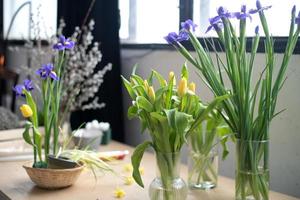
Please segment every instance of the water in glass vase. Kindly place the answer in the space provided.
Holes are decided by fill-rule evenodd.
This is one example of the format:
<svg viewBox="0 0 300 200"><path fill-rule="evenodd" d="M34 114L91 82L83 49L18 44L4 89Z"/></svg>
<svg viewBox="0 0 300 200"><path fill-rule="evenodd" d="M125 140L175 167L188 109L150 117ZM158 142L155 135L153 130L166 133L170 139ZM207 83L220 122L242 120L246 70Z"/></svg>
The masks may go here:
<svg viewBox="0 0 300 200"><path fill-rule="evenodd" d="M269 200L269 169L268 165L269 153L269 144L268 140L258 141L253 141L237 140L236 147L236 169L235 188L236 192L235 195L237 200Z"/></svg>
<svg viewBox="0 0 300 200"><path fill-rule="evenodd" d="M218 152L217 129L206 125L211 123L204 122L191 134L188 140L189 147L188 168L189 169L188 174L188 182L189 188L194 189L199 189L206 190L214 188L217 186L218 172Z"/></svg>
<svg viewBox="0 0 300 200"><path fill-rule="evenodd" d="M212 150L208 155L204 155L198 152L192 151L190 151L190 153L188 163L188 170L189 168L188 177L188 184L191 189L201 189L206 190L214 188L217 186L218 168L218 152Z"/></svg>
<svg viewBox="0 0 300 200"><path fill-rule="evenodd" d="M172 153L162 153L156 152L157 173L157 177L151 182L149 189L149 195L151 200L185 200L187 197L187 186L183 179L179 177L180 165L180 152Z"/></svg>

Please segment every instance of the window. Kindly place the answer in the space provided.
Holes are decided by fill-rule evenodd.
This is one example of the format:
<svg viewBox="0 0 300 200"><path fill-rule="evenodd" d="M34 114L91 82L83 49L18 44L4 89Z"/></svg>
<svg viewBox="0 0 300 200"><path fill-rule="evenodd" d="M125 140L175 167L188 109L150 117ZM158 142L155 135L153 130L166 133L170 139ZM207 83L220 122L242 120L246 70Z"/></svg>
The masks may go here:
<svg viewBox="0 0 300 200"><path fill-rule="evenodd" d="M41 39L45 39L50 36L56 33L57 21L57 0L30 0L32 1L24 0L4 0L3 2L4 24L3 22L4 37L6 37L12 18L14 14L20 6L26 2L32 2L27 4L20 10L15 19L10 31L8 38L14 40L33 39L37 29L41 30L40 35ZM32 15L33 23L30 22L30 12Z"/></svg>
<svg viewBox="0 0 300 200"><path fill-rule="evenodd" d="M168 32L179 30L179 16L189 16L189 13L179 13L182 12L189 12L185 9L179 9L180 4L188 3L192 9L194 23L198 24L197 33L198 37L217 37L213 30L205 34L206 30L209 25L208 18L212 17L216 15L216 11L219 6L223 6L227 8L231 11L239 11L242 4L246 4L248 9L251 8L255 8L255 0L251 1L241 0L162 0L119 0L119 5L121 16L121 25L120 34L121 42L134 44L139 43L166 43L163 38ZM268 20L270 31L274 36L287 37L289 28L290 12L293 5L296 5L299 10L300 6L300 0L289 0L282 3L282 0L261 0L262 5L272 5L271 9L265 12L268 18ZM247 36L253 36L254 32L255 26L260 24L258 15L253 15L252 21L248 20L247 31ZM238 24L234 24L238 28ZM261 30L261 35L263 34Z"/></svg>
<svg viewBox="0 0 300 200"><path fill-rule="evenodd" d="M177 31L179 26L179 0L119 0L119 4L121 19L120 38L123 43L163 43L164 41L163 36L169 33L170 30Z"/></svg>

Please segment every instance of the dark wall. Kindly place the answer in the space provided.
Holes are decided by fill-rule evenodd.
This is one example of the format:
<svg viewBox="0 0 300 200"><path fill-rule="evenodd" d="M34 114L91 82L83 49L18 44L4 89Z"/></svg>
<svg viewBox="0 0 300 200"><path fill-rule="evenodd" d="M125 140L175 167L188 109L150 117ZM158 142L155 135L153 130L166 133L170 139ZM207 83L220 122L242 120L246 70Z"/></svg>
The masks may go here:
<svg viewBox="0 0 300 200"><path fill-rule="evenodd" d="M90 121L94 119L110 122L112 128L113 138L119 141L124 141L122 113L122 103L120 71L121 66L120 63L120 51L118 30L119 28L119 21L118 0L96 0L94 5L91 11L89 19L93 18L95 21L94 40L100 42L100 48L103 55L101 63L97 67L99 70L109 62L113 64L113 70L109 72L105 75L104 82L101 87L98 94L101 102L106 102L106 108L98 110L78 111L72 114L71 119L73 129L74 128L78 127L84 122ZM58 20L63 17L67 25L64 34L69 37L74 31L74 26L81 26L85 17L91 2L91 0L58 0Z"/></svg>

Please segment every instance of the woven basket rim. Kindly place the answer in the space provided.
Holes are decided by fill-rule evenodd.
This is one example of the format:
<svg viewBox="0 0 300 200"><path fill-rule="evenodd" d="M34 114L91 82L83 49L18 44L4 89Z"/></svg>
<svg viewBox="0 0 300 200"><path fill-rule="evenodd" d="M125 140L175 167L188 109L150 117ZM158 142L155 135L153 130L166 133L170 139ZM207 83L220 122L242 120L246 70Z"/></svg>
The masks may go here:
<svg viewBox="0 0 300 200"><path fill-rule="evenodd" d="M23 166L24 169L33 169L41 171L49 171L56 172L71 171L76 171L81 169L85 167L84 164L80 165L79 164L75 167L74 168L60 169L43 168L33 168L32 166L33 162L31 161L27 161L29 162L24 163Z"/></svg>

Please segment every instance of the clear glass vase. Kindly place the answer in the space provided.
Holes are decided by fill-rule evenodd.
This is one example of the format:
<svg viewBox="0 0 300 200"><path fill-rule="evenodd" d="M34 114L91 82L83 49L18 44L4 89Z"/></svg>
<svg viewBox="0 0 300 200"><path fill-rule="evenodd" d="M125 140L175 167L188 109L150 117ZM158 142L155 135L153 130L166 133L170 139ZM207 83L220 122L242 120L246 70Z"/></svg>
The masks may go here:
<svg viewBox="0 0 300 200"><path fill-rule="evenodd" d="M237 200L269 200L269 140L256 141L241 140L237 140L236 147L236 167L235 190L235 196Z"/></svg>
<svg viewBox="0 0 300 200"><path fill-rule="evenodd" d="M185 200L187 197L187 186L183 179L180 176L180 152L172 153L164 153L156 152L157 177L151 182L149 189L149 195L151 200Z"/></svg>
<svg viewBox="0 0 300 200"><path fill-rule="evenodd" d="M191 147L189 148L188 167L188 184L191 189L199 189L206 190L214 188L217 186L218 176L218 149L216 145L215 145L205 154L202 152L193 150Z"/></svg>

